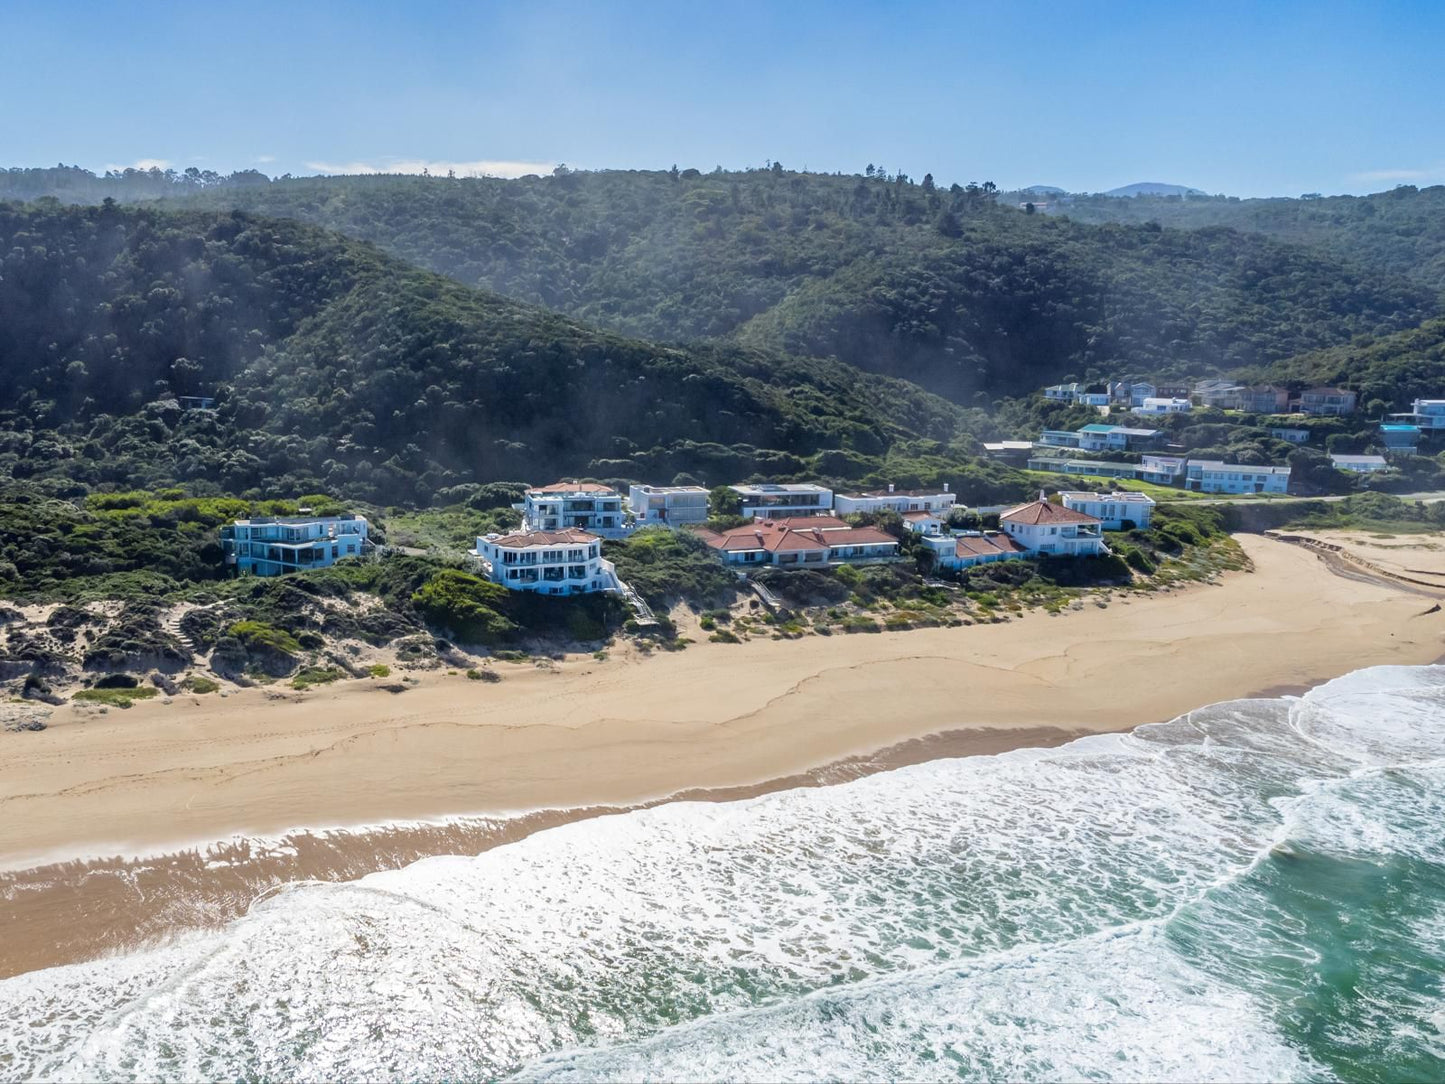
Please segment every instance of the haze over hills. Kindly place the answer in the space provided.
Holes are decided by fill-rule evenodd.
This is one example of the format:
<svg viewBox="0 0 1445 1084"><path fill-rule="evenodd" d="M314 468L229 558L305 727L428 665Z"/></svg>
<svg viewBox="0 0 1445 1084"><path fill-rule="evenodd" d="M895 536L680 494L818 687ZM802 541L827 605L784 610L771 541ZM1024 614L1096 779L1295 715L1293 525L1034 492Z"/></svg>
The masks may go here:
<svg viewBox="0 0 1445 1084"><path fill-rule="evenodd" d="M1102 195L1113 197L1167 196L1202 196L1207 195L1202 190L1182 185L1154 182L1139 182L1107 190Z"/></svg>
<svg viewBox="0 0 1445 1084"><path fill-rule="evenodd" d="M1168 228L1191 229L1222 227L1263 235L1292 244L1306 246L1381 274L1406 278L1435 291L1445 290L1445 186L1422 187L1404 186L1365 196L1244 199L1216 196L1182 199L1171 197L1120 199L1098 196L1076 196L1065 206L1048 209L1079 222L1137 225L1155 222Z"/></svg>
<svg viewBox="0 0 1445 1084"><path fill-rule="evenodd" d="M421 267L627 335L674 342L726 339L756 348L836 358L870 371L909 379L965 405L984 404L1072 374L1125 370L1197 373L1272 363L1303 352L1410 327L1440 311L1438 292L1393 276L1366 272L1345 256L1226 230L1172 231L1150 223L1099 226L1024 213L995 203L988 186L938 188L930 180L796 174L777 169L744 173L568 172L513 181L387 176L331 177L209 185L182 178L171 190L187 193L177 202L307 221L367 240ZM91 184L71 173L61 177L73 193Z"/></svg>
<svg viewBox="0 0 1445 1084"><path fill-rule="evenodd" d="M863 476L897 450L942 450L959 429L963 411L914 387L824 360L793 359L735 345L662 347L621 337L418 270L358 242L306 225L230 213L0 205L0 376L7 390L0 461L13 477L53 476L88 485L153 486L179 482L217 491L328 491L372 500L427 502L436 491L462 483L586 472L662 477L690 470L709 480L812 469ZM214 395L219 410L180 410L176 395Z"/></svg>

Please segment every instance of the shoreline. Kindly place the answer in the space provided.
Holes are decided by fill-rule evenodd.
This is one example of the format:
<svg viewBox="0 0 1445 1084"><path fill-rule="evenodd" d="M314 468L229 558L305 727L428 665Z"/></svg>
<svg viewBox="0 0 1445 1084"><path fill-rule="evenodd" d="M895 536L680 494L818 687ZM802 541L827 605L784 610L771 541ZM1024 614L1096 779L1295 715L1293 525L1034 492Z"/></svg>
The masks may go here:
<svg viewBox="0 0 1445 1084"><path fill-rule="evenodd" d="M1287 695L1368 665L1434 663L1445 650L1445 614L1426 611L1420 594L1335 575L1309 551L1248 535L1241 540L1258 571L1227 574L1220 584L1128 599L1050 619L1040 614L1002 624L738 645L705 644L649 659L576 659L547 670L516 666L495 686L433 674L400 696L365 685L270 700L261 688L221 701L196 697L97 716L58 712L47 732L3 736L10 756L0 777L0 889L12 933L0 954L0 976L138 947L179 930L217 925L242 914L258 895L301 879L347 880L437 854L473 854L564 822L678 801L736 801L791 787L826 785L927 760L1059 745L1084 735L1127 730L1224 700Z"/></svg>

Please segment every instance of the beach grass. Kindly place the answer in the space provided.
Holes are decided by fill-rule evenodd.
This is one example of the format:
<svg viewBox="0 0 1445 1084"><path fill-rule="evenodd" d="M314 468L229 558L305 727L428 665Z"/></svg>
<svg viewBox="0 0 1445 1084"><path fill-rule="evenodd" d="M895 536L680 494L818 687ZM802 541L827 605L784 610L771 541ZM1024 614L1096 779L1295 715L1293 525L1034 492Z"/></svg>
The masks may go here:
<svg viewBox="0 0 1445 1084"><path fill-rule="evenodd" d="M125 688L81 689L73 694L72 700L82 702L123 709L129 709L135 701L150 699L159 694L155 687L143 686L144 687Z"/></svg>
<svg viewBox="0 0 1445 1084"><path fill-rule="evenodd" d="M310 666L302 669L291 680L292 687L301 690L336 681L344 676L341 670L330 667L320 667Z"/></svg>

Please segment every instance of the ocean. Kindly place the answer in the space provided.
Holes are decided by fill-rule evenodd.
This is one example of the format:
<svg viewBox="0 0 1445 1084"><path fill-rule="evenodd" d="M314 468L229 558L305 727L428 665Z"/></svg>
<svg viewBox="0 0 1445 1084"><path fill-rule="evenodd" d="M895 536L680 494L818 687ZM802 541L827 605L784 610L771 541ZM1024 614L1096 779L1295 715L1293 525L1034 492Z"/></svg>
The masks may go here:
<svg viewBox="0 0 1445 1084"><path fill-rule="evenodd" d="M256 902L241 920L137 953L25 974L0 983L0 1077L17 1080L213 1079L828 1080L1425 1080L1445 1075L1445 666L1363 669L1296 697L1225 702L1129 734L1088 737L1059 748L929 762L825 788L791 790L735 803L679 803L568 824L474 856L434 858L344 884L296 884Z"/></svg>

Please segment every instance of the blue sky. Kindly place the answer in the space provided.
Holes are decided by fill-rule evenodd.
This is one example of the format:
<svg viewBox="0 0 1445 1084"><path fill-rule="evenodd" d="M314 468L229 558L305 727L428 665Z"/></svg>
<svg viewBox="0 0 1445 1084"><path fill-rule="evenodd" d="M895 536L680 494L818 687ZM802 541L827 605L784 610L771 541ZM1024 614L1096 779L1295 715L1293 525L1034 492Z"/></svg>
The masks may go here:
<svg viewBox="0 0 1445 1084"><path fill-rule="evenodd" d="M79 164L96 170L139 163L297 173L430 168L512 175L564 163L583 168L744 167L777 158L790 168L855 172L870 163L947 183L993 180L1005 188L1040 183L1093 191L1150 179L1241 195L1359 192L1445 182L1445 2L1004 4L811 2L625 3L257 2L238 4L0 0L0 165Z"/></svg>

